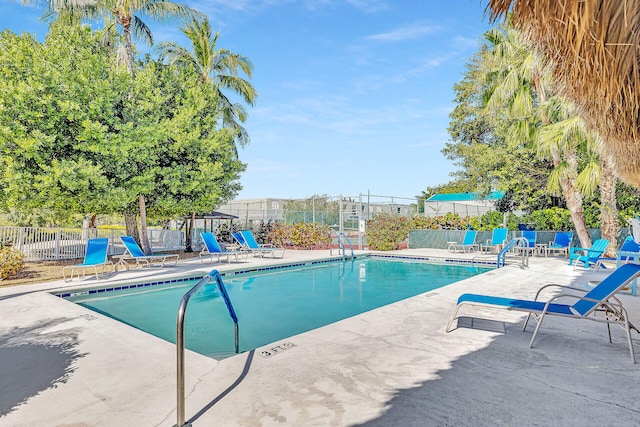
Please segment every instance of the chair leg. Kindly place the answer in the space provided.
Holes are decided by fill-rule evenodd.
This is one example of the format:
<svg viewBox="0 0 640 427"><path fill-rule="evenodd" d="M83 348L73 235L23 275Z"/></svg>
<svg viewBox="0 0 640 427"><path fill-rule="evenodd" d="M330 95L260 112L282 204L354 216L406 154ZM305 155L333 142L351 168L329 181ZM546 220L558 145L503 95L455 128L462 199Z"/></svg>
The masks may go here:
<svg viewBox="0 0 640 427"><path fill-rule="evenodd" d="M455 310L449 321L447 325L446 330L447 333L451 331L452 330L451 327L453 323L457 318L457 315L461 305L457 305Z"/></svg>
<svg viewBox="0 0 640 427"><path fill-rule="evenodd" d="M529 348L532 348L536 337L543 320L546 313L546 308L537 320L538 322L535 329L531 340L529 346Z"/></svg>
<svg viewBox="0 0 640 427"><path fill-rule="evenodd" d="M636 362L635 356L632 339L631 336L631 330L630 330L628 321L625 317L626 329L627 333L628 343L629 346L631 359L633 364L637 363Z"/></svg>
<svg viewBox="0 0 640 427"><path fill-rule="evenodd" d="M522 330L523 332L525 331L530 319L532 315L532 313L529 313L523 326Z"/></svg>

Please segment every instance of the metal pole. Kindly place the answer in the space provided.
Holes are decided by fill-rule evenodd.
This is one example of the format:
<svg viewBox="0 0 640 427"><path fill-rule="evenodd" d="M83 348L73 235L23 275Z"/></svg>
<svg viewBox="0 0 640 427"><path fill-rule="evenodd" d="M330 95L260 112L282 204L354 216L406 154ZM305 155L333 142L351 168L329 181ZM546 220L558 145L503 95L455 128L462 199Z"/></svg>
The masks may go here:
<svg viewBox="0 0 640 427"><path fill-rule="evenodd" d="M339 231L340 233L344 232L343 221L342 199L342 195L340 193L339 198Z"/></svg>
<svg viewBox="0 0 640 427"><path fill-rule="evenodd" d="M358 249L362 250L363 242L363 234L360 225L360 221L362 217L362 193L359 194L358 216Z"/></svg>
<svg viewBox="0 0 640 427"><path fill-rule="evenodd" d="M185 345L184 340L184 320L189 299L202 287L215 278L218 283L219 289L224 299L230 314L234 322L235 344L235 351L239 354L239 329L236 315L224 287L220 274L217 270L213 270L206 275L183 296L179 306L177 317L176 338L177 364L177 406L176 410L177 420L177 427L181 427L185 426L185 372L184 349Z"/></svg>

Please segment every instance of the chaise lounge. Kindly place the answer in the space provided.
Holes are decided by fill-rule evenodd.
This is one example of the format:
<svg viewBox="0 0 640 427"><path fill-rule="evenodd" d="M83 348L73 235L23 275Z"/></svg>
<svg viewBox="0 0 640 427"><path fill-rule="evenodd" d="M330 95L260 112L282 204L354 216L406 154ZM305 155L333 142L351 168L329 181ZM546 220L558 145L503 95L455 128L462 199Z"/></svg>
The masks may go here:
<svg viewBox="0 0 640 427"><path fill-rule="evenodd" d="M107 259L108 255L109 238L94 238L88 240L85 251L85 256L82 263L70 266L63 267L63 278L65 282L72 280L74 276L74 272L78 271L78 278L81 270L84 277L87 269L93 269L96 279L98 279L100 274L104 273L106 266L112 263ZM69 279L66 278L66 273L69 268L71 271ZM100 273L97 271L100 267Z"/></svg>
<svg viewBox="0 0 640 427"><path fill-rule="evenodd" d="M472 251L479 246L476 243L477 230L466 230L462 243L460 245L456 242L449 242L449 250L453 252L458 252L456 251L460 250L465 253L467 250Z"/></svg>
<svg viewBox="0 0 640 427"><path fill-rule="evenodd" d="M231 256L233 255L238 263L238 255L245 255L245 259L248 257L249 251L245 250L227 250L222 248L218 242L214 234L210 232L203 232L201 235L205 246L199 254L202 263L204 262L203 257L210 256L210 262L212 262L214 256L218 258L218 262L221 262L221 257L226 255L228 264L231 262Z"/></svg>
<svg viewBox="0 0 640 427"><path fill-rule="evenodd" d="M259 255L263 257L268 254L273 258L275 258L277 253L279 258L283 257L285 252L285 248L278 248L270 244L262 245L258 244L251 231L249 230L244 230L240 232L246 248L255 255Z"/></svg>
<svg viewBox="0 0 640 427"><path fill-rule="evenodd" d="M546 285L539 289L534 300L524 300L476 294L463 294L458 299L456 308L446 328L446 332L451 332L453 323L460 317L458 314L462 306L492 307L529 313L522 329L525 330L532 315L536 319L537 324L528 347L532 348L544 318L548 315L590 320L607 324L609 340L611 342L610 324L617 324L626 330L631 358L635 364L635 355L631 335L631 328L640 333L634 325L629 322L627 311L615 294L627 286L640 275L640 265L634 264L625 264L613 272L595 287L588 291L583 289L557 285ZM538 299L542 291L551 287L558 287L562 290L560 294L545 301ZM560 298L569 299L575 302L571 305L559 302Z"/></svg>
<svg viewBox="0 0 640 427"><path fill-rule="evenodd" d="M130 260L134 260L137 267L144 266L150 267L153 262L160 263L160 268L164 267L165 262L168 260L175 259L174 266L178 262L179 254L156 254L146 255L132 236L124 236L119 237L125 246L126 252L124 255L119 256L119 260L115 265L123 265L127 270L129 265L126 261Z"/></svg>

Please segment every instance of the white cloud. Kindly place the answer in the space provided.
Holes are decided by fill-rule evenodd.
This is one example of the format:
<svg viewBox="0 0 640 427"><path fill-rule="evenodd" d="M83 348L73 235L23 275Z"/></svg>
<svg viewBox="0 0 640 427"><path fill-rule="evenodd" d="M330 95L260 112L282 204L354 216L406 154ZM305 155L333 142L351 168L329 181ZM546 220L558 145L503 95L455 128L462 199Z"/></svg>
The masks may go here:
<svg viewBox="0 0 640 427"><path fill-rule="evenodd" d="M441 30L441 28L437 26L427 25L420 25L412 24L392 30L388 32L372 35L365 38L366 40L382 42L396 42L420 38L426 35L432 34Z"/></svg>
<svg viewBox="0 0 640 427"><path fill-rule="evenodd" d="M387 9L388 7L387 3L382 0L346 0L348 4L349 4L358 9L366 13L372 13Z"/></svg>
<svg viewBox="0 0 640 427"><path fill-rule="evenodd" d="M470 38L461 36L457 36L453 38L452 43L455 47L460 48L464 50L469 49L477 49L479 45L479 40L477 39Z"/></svg>

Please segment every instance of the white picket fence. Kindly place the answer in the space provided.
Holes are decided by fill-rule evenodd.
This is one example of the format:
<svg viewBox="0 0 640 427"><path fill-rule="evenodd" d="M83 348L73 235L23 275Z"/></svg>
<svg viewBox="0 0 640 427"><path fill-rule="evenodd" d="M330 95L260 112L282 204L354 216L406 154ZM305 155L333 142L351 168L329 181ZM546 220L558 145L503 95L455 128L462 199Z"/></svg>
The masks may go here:
<svg viewBox="0 0 640 427"><path fill-rule="evenodd" d="M124 253L125 249L119 238L127 233L122 230L115 230L88 228L75 228L77 229L54 227L0 227L0 242L11 245L23 253L26 261L41 261L84 258L87 239L101 237L108 237L110 242L109 249L109 255L116 255ZM148 229L151 248L153 252L171 251L184 249L184 232L177 230Z"/></svg>

